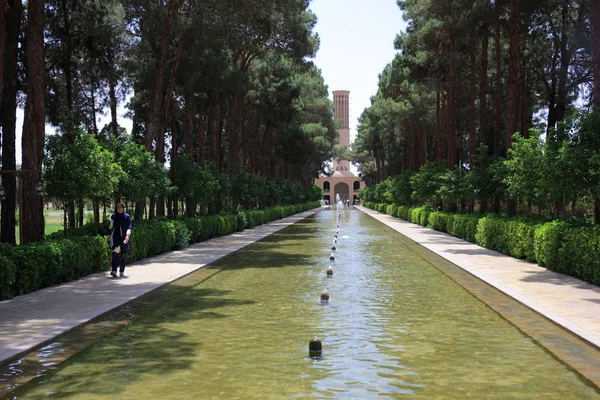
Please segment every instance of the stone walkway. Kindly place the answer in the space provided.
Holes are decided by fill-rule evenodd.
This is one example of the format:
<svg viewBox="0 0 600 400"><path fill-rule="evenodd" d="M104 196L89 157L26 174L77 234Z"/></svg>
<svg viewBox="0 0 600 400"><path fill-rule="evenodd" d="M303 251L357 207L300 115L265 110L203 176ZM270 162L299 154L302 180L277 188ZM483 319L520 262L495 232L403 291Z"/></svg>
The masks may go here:
<svg viewBox="0 0 600 400"><path fill-rule="evenodd" d="M600 287L585 282L576 278L554 272L529 262L513 258L441 232L410 223L370 209L358 207L363 211L391 228L496 288L600 349Z"/></svg>
<svg viewBox="0 0 600 400"><path fill-rule="evenodd" d="M143 260L127 267L125 278L110 278L107 272L93 274L79 280L48 288L0 302L0 364L13 360L26 353L47 344L55 338L72 330L101 315L151 291L203 267L248 245L316 213L320 209L314 209L247 230L192 245L185 250L173 251Z"/></svg>

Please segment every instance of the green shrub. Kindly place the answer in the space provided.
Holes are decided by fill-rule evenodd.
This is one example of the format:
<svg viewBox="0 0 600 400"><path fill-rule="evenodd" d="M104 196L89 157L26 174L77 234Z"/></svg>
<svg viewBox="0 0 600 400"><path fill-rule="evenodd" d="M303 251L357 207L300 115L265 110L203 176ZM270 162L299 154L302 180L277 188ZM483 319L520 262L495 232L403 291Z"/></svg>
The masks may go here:
<svg viewBox="0 0 600 400"><path fill-rule="evenodd" d="M192 236L192 232L188 229L186 224L182 221L178 220L170 221L174 228L174 240L173 249L176 250L187 248L190 243Z"/></svg>
<svg viewBox="0 0 600 400"><path fill-rule="evenodd" d="M541 225L539 222L528 221L524 218L514 218L510 219L505 216L495 216L489 215L480 219L475 237L476 243L484 247L498 251L516 258L525 258L535 262L534 237L536 228Z"/></svg>
<svg viewBox="0 0 600 400"><path fill-rule="evenodd" d="M587 227L569 227L560 231L562 238L562 244L558 251L559 257L557 271L566 273L570 275L575 276L593 284L600 284L600 227L596 226Z"/></svg>
<svg viewBox="0 0 600 400"><path fill-rule="evenodd" d="M477 229L480 217L478 215L470 214L454 214L448 226L448 233L452 235L468 241L474 243L476 242L475 236Z"/></svg>
<svg viewBox="0 0 600 400"><path fill-rule="evenodd" d="M191 218L185 218L180 220L185 224L191 235L190 239L190 243L194 243L199 242L202 234L202 225L201 218L197 217Z"/></svg>
<svg viewBox="0 0 600 400"><path fill-rule="evenodd" d="M396 217L397 215L398 206L394 204L389 204L391 205L387 205L386 208L385 213L391 216Z"/></svg>
<svg viewBox="0 0 600 400"><path fill-rule="evenodd" d="M0 256L0 299L5 299L13 297L12 288L15 282L16 274L16 267L13 261L8 257L4 256Z"/></svg>
<svg viewBox="0 0 600 400"><path fill-rule="evenodd" d="M432 211L429 215L427 227L436 230L443 232L447 232L449 218L449 214L441 211Z"/></svg>
<svg viewBox="0 0 600 400"><path fill-rule="evenodd" d="M557 221L553 221L539 226L535 231L534 236L534 252L537 263L541 266L543 266L555 271L560 271L560 261L559 251L562 244L562 236L564 236L565 223Z"/></svg>
<svg viewBox="0 0 600 400"><path fill-rule="evenodd" d="M400 206L398 209L397 213L397 217L402 219L408 221L409 217L410 209L408 206Z"/></svg>

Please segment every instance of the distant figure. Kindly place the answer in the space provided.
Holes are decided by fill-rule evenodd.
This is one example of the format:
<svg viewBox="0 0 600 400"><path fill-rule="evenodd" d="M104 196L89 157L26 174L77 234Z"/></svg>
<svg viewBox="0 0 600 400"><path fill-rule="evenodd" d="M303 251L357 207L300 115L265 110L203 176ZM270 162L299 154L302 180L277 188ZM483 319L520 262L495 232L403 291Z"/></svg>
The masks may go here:
<svg viewBox="0 0 600 400"><path fill-rule="evenodd" d="M124 212L124 204L118 202L115 207L115 213L111 215L111 218L108 235L107 239L110 245L112 252L112 267L110 275L113 277L117 277L117 268L120 264L120 277L124 277L124 273L126 260L126 255L129 251L131 247L129 242L131 233L131 220L130 215Z"/></svg>
<svg viewBox="0 0 600 400"><path fill-rule="evenodd" d="M347 198L346 203L346 204L349 209L350 205L350 200L348 199Z"/></svg>

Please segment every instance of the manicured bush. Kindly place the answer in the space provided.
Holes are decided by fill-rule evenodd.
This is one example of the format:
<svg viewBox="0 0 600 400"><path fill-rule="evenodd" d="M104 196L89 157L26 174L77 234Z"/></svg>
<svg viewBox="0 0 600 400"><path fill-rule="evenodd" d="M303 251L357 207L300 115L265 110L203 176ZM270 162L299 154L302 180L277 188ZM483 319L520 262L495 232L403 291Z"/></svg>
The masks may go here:
<svg viewBox="0 0 600 400"><path fill-rule="evenodd" d="M393 204L391 204L386 206L386 211L385 209L386 214L391 215L389 216L397 217L398 206Z"/></svg>
<svg viewBox="0 0 600 400"><path fill-rule="evenodd" d="M447 232L448 222L449 217L448 213L440 211L432 211L429 215L427 227L436 230L443 232Z"/></svg>
<svg viewBox="0 0 600 400"><path fill-rule="evenodd" d="M398 209L397 213L397 217L403 219L403 220L407 220L409 219L409 215L411 208L407 206L400 206Z"/></svg>
<svg viewBox="0 0 600 400"><path fill-rule="evenodd" d="M454 214L451 220L451 223L448 227L448 233L452 235L468 241L474 243L476 242L475 236L477 229L480 217L479 215L471 214Z"/></svg>
<svg viewBox="0 0 600 400"><path fill-rule="evenodd" d="M9 298L13 296L12 287L15 281L16 275L16 267L13 261L9 257L5 256L0 256L0 299L5 299Z"/></svg>
<svg viewBox="0 0 600 400"><path fill-rule="evenodd" d="M562 240L562 244L558 250L559 258L557 267L557 271L566 273L594 284L600 284L600 227L596 226L584 226L580 227L570 227L558 230Z"/></svg>
<svg viewBox="0 0 600 400"><path fill-rule="evenodd" d="M31 244L27 246L2 246L0 260L0 298L4 299L34 291L39 289L82 277L91 273L100 271L107 268L109 264L109 249L103 237L73 237L49 242L45 241Z"/></svg>
<svg viewBox="0 0 600 400"><path fill-rule="evenodd" d="M484 247L495 250L512 256L518 258L524 258L535 262L534 237L536 228L542 224L530 221L525 218L514 218L510 219L505 216L495 215L489 215L480 219L476 235L476 243Z"/></svg>
<svg viewBox="0 0 600 400"><path fill-rule="evenodd" d="M173 249L178 250L186 248L190 243L192 236L192 231L189 230L184 222L180 220L175 220L170 222L174 228L174 240Z"/></svg>
<svg viewBox="0 0 600 400"><path fill-rule="evenodd" d="M429 217L432 211L429 207L425 206L421 207L414 207L410 209L409 216L409 221L415 224L423 226L427 226L428 221Z"/></svg>

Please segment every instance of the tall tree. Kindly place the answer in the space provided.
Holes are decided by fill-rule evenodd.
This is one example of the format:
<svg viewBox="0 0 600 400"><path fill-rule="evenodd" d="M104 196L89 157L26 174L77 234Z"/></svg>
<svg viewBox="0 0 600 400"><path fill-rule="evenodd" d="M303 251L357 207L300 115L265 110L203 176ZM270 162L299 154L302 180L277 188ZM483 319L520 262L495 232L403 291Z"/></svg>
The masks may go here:
<svg viewBox="0 0 600 400"><path fill-rule="evenodd" d="M23 207L21 211L23 224L20 228L22 232L23 244L38 241L43 237L43 208L42 201L36 190L36 186L41 180L41 171L45 130L45 63L44 40L44 0L29 0L28 4L26 41L27 89L22 137L23 160L21 181L23 198L21 202Z"/></svg>
<svg viewBox="0 0 600 400"><path fill-rule="evenodd" d="M4 25L5 35L3 91L2 92L2 103L0 107L0 121L2 129L2 171L16 171L16 142L17 98L19 87L19 37L22 21L22 7L21 0L9 0L5 13L6 24ZM15 220L17 180L15 174L3 174L2 183L5 189L6 197L2 204L2 219L0 233L0 241L6 243L16 243L15 230Z"/></svg>

